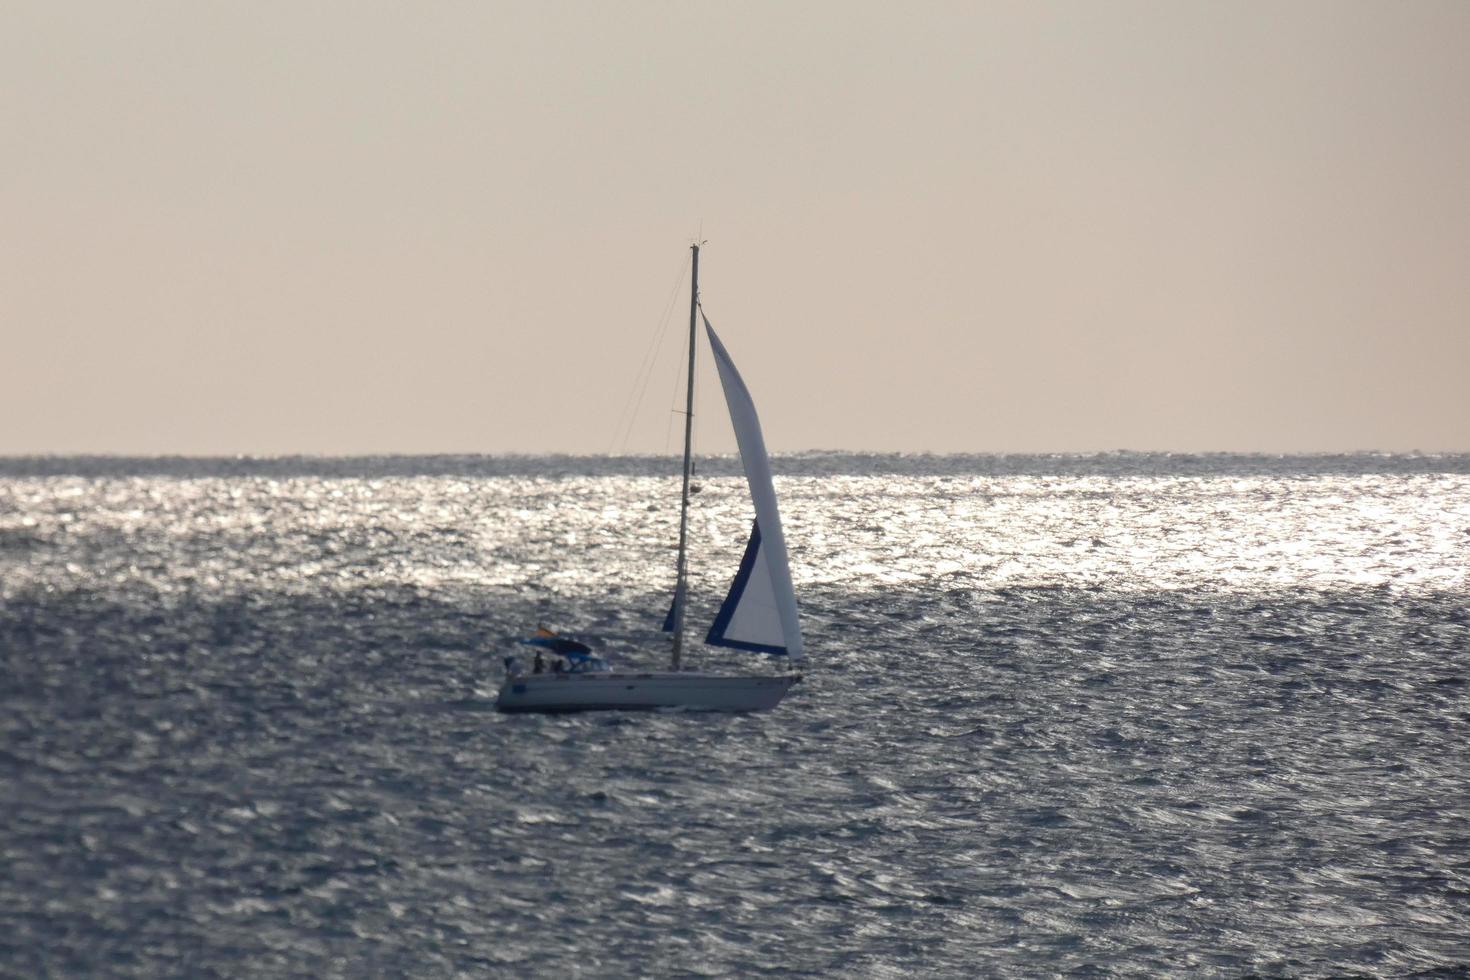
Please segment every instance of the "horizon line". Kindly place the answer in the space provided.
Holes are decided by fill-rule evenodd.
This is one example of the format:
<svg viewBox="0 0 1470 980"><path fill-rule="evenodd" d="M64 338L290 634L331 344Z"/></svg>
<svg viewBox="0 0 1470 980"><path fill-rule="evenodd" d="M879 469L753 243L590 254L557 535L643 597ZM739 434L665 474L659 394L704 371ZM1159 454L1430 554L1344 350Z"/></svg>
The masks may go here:
<svg viewBox="0 0 1470 980"><path fill-rule="evenodd" d="M524 458L603 459L680 459L682 451L605 452L566 450L490 450L362 451L204 452L64 451L0 452L0 461L55 460L188 460L213 461L340 460L398 458L405 459ZM1470 449L1383 449L1379 448L1266 450L1262 449L1147 449L1125 448L1101 449L968 449L964 450L816 448L770 451L771 457L836 456L952 457L1061 457L1082 458L1107 456L1237 456L1270 458L1358 456L1468 456ZM715 459L737 459L738 451L722 452L695 452L696 457Z"/></svg>

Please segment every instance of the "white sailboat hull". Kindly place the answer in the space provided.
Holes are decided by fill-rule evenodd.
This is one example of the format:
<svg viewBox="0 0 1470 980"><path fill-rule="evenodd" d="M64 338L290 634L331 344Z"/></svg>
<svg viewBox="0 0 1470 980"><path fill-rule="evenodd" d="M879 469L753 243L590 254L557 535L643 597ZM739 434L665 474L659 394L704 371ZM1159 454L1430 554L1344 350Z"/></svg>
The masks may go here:
<svg viewBox="0 0 1470 980"><path fill-rule="evenodd" d="M497 705L499 711L513 713L534 712L553 713L601 710L649 710L672 709L727 712L748 712L772 709L801 677L797 674L770 676L716 675L691 672L667 673L632 673L601 671L584 673L534 674L508 678L500 689Z"/></svg>

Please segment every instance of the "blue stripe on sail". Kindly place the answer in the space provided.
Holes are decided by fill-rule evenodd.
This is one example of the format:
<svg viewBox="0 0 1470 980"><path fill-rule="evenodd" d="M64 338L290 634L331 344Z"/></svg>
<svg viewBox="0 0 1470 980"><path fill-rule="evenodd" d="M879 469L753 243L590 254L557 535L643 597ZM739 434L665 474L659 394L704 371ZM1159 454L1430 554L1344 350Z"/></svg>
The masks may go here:
<svg viewBox="0 0 1470 980"><path fill-rule="evenodd" d="M675 596L672 600L661 629L664 632L673 632L675 628L676 613L678 605L678 595L676 590Z"/></svg>
<svg viewBox="0 0 1470 980"><path fill-rule="evenodd" d="M705 642L710 645L775 655L788 655L786 646L768 645L726 638L724 634L738 607L759 554L761 538L759 524L757 520L752 526L751 536L732 585L707 635Z"/></svg>

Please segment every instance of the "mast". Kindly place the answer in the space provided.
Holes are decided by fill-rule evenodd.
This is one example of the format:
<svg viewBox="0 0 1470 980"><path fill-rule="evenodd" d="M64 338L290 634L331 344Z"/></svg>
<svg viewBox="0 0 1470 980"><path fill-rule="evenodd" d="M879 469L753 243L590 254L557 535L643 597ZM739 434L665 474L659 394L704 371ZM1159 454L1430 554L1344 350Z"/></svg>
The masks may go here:
<svg viewBox="0 0 1470 980"><path fill-rule="evenodd" d="M678 551L671 670L681 670L681 657L683 645L686 601L687 556L687 530L692 464L692 434L694 395L694 377L696 353L696 320L698 305L698 285L699 243L692 244L691 302L690 307L683 469L679 542Z"/></svg>

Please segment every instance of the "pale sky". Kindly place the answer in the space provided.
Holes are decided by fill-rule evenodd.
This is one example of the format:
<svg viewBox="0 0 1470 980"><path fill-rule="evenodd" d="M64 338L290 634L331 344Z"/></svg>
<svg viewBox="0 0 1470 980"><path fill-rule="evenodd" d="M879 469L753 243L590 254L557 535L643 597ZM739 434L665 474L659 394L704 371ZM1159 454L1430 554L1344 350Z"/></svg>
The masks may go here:
<svg viewBox="0 0 1470 980"><path fill-rule="evenodd" d="M0 12L0 453L656 452L665 449L688 295L675 296L669 334L626 442L617 426L696 233L701 235L704 305L755 395L772 449L951 451L1470 450L1470 2L1423 2L729 3L11 2ZM732 449L706 351L700 405L702 450Z"/></svg>

